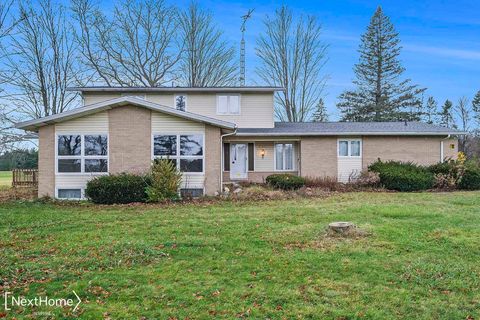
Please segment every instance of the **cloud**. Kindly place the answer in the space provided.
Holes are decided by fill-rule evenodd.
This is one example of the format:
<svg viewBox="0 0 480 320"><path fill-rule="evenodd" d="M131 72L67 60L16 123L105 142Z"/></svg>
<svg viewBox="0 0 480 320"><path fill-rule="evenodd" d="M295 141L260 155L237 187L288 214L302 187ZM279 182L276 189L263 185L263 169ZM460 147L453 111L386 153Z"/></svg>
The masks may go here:
<svg viewBox="0 0 480 320"><path fill-rule="evenodd" d="M441 47L429 46L410 44L403 45L404 50L411 52L430 54L434 55L439 56L454 58L468 60L480 60L480 50L474 50L456 49Z"/></svg>

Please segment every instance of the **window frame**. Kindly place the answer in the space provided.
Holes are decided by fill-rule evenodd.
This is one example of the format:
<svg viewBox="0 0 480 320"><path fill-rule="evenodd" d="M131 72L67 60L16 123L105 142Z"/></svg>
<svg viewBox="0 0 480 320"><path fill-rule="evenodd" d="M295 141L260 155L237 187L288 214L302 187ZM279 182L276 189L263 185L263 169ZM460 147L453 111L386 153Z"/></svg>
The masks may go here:
<svg viewBox="0 0 480 320"><path fill-rule="evenodd" d="M337 157L340 158L353 158L357 159L362 158L363 150L363 146L362 139L360 138L340 138L338 139L337 140ZM352 142L359 142L360 145L359 150L359 155L357 156L352 156ZM340 142L345 142L345 141L348 143L347 147L347 151L348 155L344 156L340 155Z"/></svg>
<svg viewBox="0 0 480 320"><path fill-rule="evenodd" d="M151 138L151 155L152 161L156 159L171 159L176 161L176 165L179 171L180 170L180 159L202 159L202 172L186 172L180 171L184 175L205 175L205 155L206 151L205 144L206 146L205 137L205 132L184 132L180 133L170 132L153 132ZM181 155L180 152L181 145L180 140L180 136L187 136L189 135L198 135L202 136L202 140L203 144L202 149L203 153L202 156ZM154 144L155 136L167 136L170 135L175 135L177 140L176 143L176 156L163 156L154 154Z"/></svg>
<svg viewBox="0 0 480 320"><path fill-rule="evenodd" d="M229 116L240 115L241 113L241 102L242 98L240 93L223 93L221 94L217 94L216 97L216 115L225 115ZM237 96L238 98L238 112L234 113L233 114L230 110L230 97L233 96ZM223 113L224 112L219 112L219 99L222 95L227 97L227 112Z"/></svg>
<svg viewBox="0 0 480 320"><path fill-rule="evenodd" d="M273 151L273 161L274 171L277 172L293 172L297 171L296 156L295 158L296 152L295 144L294 142L286 141L280 141L278 142L274 142ZM276 146L280 144L284 145L289 144L293 145L292 146L292 158L293 156L292 163L292 169L277 169L277 165L276 167L277 161L276 162L277 158ZM282 167L285 168L285 148L283 148L282 153L283 156Z"/></svg>
<svg viewBox="0 0 480 320"><path fill-rule="evenodd" d="M176 102L176 98L179 96L185 96L185 110L183 111L187 112L188 110L188 95L184 93L175 93L173 96L173 106L175 110L180 111L182 110L177 109Z"/></svg>
<svg viewBox="0 0 480 320"><path fill-rule="evenodd" d="M85 200L85 187L83 186L56 186L55 189L55 199L62 200L71 200L76 201ZM79 189L80 191L80 198L59 198L58 195L58 191L61 189Z"/></svg>
<svg viewBox="0 0 480 320"><path fill-rule="evenodd" d="M124 92L126 93L121 93L121 97L131 97L143 100L147 100L147 97L146 93L142 93L128 92Z"/></svg>
<svg viewBox="0 0 480 320"><path fill-rule="evenodd" d="M105 132L87 132L83 133L61 132L56 132L55 137L55 174L68 176L69 175L85 175L89 176L94 175L108 175L110 170L110 161L109 157L110 153L110 143L109 134ZM63 136L65 135L77 135L81 136L81 151L80 155L71 155L67 156L63 155L58 155L58 142L59 136ZM90 135L103 135L107 136L107 156L93 155L85 155L85 137ZM80 159L81 162L80 167L80 172L58 172L58 161L62 159ZM87 159L94 160L101 160L99 159L107 160L107 172L85 172L85 160L89 160Z"/></svg>

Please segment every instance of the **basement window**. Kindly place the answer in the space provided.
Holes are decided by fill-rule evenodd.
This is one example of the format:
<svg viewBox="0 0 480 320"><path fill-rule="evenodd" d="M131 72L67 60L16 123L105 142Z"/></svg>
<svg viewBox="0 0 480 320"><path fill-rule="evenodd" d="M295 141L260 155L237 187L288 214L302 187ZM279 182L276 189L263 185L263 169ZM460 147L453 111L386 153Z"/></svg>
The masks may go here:
<svg viewBox="0 0 480 320"><path fill-rule="evenodd" d="M57 197L58 199L73 200L77 200L82 199L82 193L80 188L76 189L58 189L57 192Z"/></svg>

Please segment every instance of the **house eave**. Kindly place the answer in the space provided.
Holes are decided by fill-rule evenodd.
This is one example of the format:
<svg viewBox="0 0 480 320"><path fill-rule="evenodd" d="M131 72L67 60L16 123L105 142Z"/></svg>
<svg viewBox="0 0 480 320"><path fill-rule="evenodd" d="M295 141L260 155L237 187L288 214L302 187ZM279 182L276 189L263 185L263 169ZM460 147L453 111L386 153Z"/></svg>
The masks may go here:
<svg viewBox="0 0 480 320"><path fill-rule="evenodd" d="M37 131L40 127L52 124L58 123L103 111L111 109L115 107L127 105L134 105L144 107L154 111L160 112L185 119L204 123L219 127L223 129L234 130L237 126L233 123L232 123L184 111L180 111L170 107L161 105L133 97L122 97L97 103L87 106L70 110L62 113L49 116L43 118L26 121L15 124L15 128L31 131Z"/></svg>
<svg viewBox="0 0 480 320"><path fill-rule="evenodd" d="M283 91L286 89L282 87L260 86L253 86L251 87L71 87L67 88L67 91L87 92L121 92L125 93L132 92L144 93L153 92L195 92L199 93L206 92L210 93L215 92L221 93L236 92L254 92L258 93L265 92L270 92Z"/></svg>
<svg viewBox="0 0 480 320"><path fill-rule="evenodd" d="M438 136L461 135L466 135L466 132L300 132L290 133L286 132L266 133L247 133L237 132L236 136L252 137L256 136L267 137L271 136L276 137L280 136L285 137L290 136L294 137L303 136Z"/></svg>

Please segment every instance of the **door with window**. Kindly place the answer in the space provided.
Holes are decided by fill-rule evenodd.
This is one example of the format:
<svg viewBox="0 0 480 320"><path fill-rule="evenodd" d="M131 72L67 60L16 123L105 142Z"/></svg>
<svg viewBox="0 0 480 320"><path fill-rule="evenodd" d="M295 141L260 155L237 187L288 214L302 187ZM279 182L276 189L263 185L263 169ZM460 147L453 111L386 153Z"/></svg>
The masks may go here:
<svg viewBox="0 0 480 320"><path fill-rule="evenodd" d="M248 178L248 151L246 143L236 144L231 143L230 146L230 180L239 180Z"/></svg>

